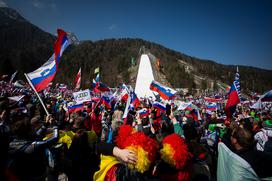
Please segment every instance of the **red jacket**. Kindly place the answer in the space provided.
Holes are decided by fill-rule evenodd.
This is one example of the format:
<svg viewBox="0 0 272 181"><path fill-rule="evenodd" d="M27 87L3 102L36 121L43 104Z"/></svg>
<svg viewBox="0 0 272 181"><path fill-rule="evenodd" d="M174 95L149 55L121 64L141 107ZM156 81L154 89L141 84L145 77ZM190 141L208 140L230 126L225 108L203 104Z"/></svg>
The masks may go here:
<svg viewBox="0 0 272 181"><path fill-rule="evenodd" d="M85 123L86 128L89 130L94 130L95 132L98 136L101 135L102 129L102 117L99 113L98 117L95 113L92 113L89 119L89 121L88 119Z"/></svg>

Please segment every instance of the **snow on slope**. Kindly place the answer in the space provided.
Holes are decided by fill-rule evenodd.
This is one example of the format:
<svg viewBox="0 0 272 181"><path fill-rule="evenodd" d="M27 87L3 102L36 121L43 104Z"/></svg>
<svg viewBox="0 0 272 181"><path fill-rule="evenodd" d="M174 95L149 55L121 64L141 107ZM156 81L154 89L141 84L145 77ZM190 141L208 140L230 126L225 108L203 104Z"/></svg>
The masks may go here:
<svg viewBox="0 0 272 181"><path fill-rule="evenodd" d="M138 98L149 97L155 98L155 97L149 87L150 87L151 82L154 80L153 73L151 65L149 58L147 54L142 54L141 57L138 72L135 89L135 93L136 93Z"/></svg>

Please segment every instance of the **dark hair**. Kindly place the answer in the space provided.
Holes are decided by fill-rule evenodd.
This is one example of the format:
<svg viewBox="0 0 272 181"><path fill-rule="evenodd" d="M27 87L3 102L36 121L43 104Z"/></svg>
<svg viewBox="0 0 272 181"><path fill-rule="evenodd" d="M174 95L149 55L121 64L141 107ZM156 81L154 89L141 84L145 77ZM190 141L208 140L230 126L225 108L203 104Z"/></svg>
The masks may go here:
<svg viewBox="0 0 272 181"><path fill-rule="evenodd" d="M254 130L253 129L253 127L252 123L251 123L249 118L245 118L241 120L240 119L240 123L244 126L243 127L249 130L250 131Z"/></svg>
<svg viewBox="0 0 272 181"><path fill-rule="evenodd" d="M123 111L123 108L121 104L120 103L117 107L117 110L122 111Z"/></svg>
<svg viewBox="0 0 272 181"><path fill-rule="evenodd" d="M193 139L197 138L198 134L197 135L197 131L195 127L191 125L186 124L183 126L184 134L184 135L187 141L193 140Z"/></svg>
<svg viewBox="0 0 272 181"><path fill-rule="evenodd" d="M98 116L100 113L100 108L96 107L94 110L94 113Z"/></svg>
<svg viewBox="0 0 272 181"><path fill-rule="evenodd" d="M31 137L31 135L32 131L30 122L29 118L25 117L22 119L17 121L12 125L12 129L11 129L13 134L19 138L22 139L30 139Z"/></svg>
<svg viewBox="0 0 272 181"><path fill-rule="evenodd" d="M252 146L254 142L253 136L251 132L248 129L240 127L238 127L234 129L232 133L232 137L236 139L237 139L238 144L242 147L246 149L252 147Z"/></svg>
<svg viewBox="0 0 272 181"><path fill-rule="evenodd" d="M4 110L8 109L8 103L6 101L2 101L1 103L0 101L0 112L4 111Z"/></svg>

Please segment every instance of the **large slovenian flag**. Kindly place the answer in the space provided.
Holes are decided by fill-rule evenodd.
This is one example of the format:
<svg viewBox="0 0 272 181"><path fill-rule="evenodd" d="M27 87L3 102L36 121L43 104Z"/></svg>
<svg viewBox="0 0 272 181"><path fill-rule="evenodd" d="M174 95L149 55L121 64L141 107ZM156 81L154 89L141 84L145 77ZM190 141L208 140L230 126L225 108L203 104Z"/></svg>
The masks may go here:
<svg viewBox="0 0 272 181"><path fill-rule="evenodd" d="M151 90L156 92L160 94L161 98L165 99L166 100L170 100L174 98L175 94L178 91L175 91L175 90L168 87L164 86L157 82L153 80L150 85L150 88Z"/></svg>
<svg viewBox="0 0 272 181"><path fill-rule="evenodd" d="M55 43L54 48L54 54L50 57L48 61L39 68L33 72L28 73L27 75L29 79L33 85L37 92L39 92L46 88L49 83L53 80L57 71L57 68L60 61L60 58L64 51L70 43L70 41L68 38L67 33L60 29L57 30L58 34L58 38Z"/></svg>
<svg viewBox="0 0 272 181"><path fill-rule="evenodd" d="M235 79L232 85L231 86L230 91L228 95L228 100L225 108L226 112L226 114L227 118L231 118L232 114L234 113L236 109L236 105L241 102L240 100L241 94L241 90L240 86L239 79L240 76L238 72L237 71L235 78Z"/></svg>

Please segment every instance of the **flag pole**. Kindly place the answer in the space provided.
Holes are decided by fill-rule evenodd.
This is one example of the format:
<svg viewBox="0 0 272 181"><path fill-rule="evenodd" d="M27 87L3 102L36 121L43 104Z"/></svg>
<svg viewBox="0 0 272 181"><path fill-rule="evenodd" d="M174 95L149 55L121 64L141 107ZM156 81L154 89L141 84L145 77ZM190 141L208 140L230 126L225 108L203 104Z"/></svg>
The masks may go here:
<svg viewBox="0 0 272 181"><path fill-rule="evenodd" d="M50 115L43 102L41 98L33 85L28 76L25 72L24 74L27 80L31 87L34 91L42 105L48 117Z"/></svg>

